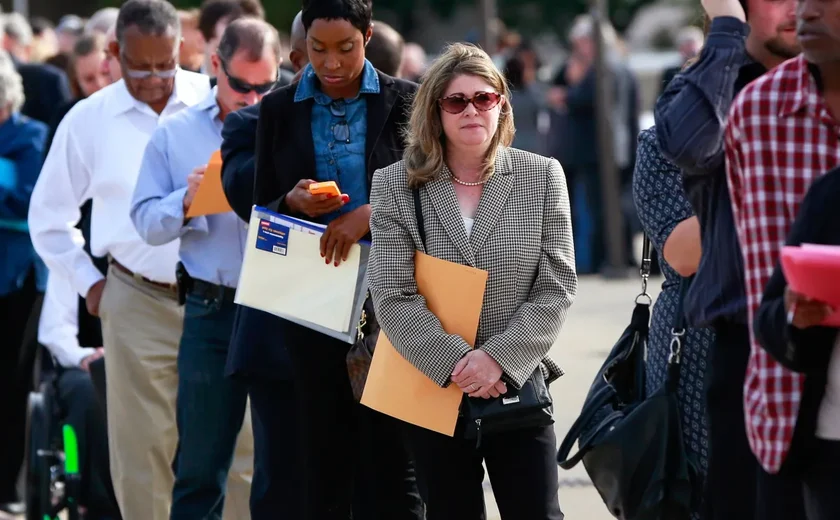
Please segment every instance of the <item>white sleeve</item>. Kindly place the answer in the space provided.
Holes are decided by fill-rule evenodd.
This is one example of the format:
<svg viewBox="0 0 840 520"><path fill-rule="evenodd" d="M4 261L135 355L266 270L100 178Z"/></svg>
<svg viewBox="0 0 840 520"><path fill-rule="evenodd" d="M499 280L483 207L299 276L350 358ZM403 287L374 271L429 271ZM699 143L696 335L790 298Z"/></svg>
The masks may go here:
<svg viewBox="0 0 840 520"><path fill-rule="evenodd" d="M84 358L96 352L94 348L82 348L78 342L78 296L69 281L55 273L49 274L38 330L38 341L48 349L61 366L69 368L78 367Z"/></svg>
<svg viewBox="0 0 840 520"><path fill-rule="evenodd" d="M88 138L102 138L91 132L89 121L85 121L82 102L75 107L60 124L31 197L28 219L31 238L36 251L51 271L70 281L78 294L86 296L90 287L103 278L90 257L84 250L80 231L74 227L80 217L80 207L89 197L87 192L91 183L91 173L83 153L83 145L78 141Z"/></svg>

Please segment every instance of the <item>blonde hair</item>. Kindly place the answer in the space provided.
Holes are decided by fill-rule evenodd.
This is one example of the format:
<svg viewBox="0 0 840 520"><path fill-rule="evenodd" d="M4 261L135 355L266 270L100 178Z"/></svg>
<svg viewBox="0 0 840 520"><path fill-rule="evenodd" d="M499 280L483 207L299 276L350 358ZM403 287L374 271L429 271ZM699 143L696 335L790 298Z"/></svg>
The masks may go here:
<svg viewBox="0 0 840 520"><path fill-rule="evenodd" d="M404 163L407 171L409 187L416 188L436 179L444 165L445 151L445 136L441 120L439 101L454 78L461 75L475 76L483 80L505 97L506 102L501 110L497 130L488 149L482 174L484 178L492 174L495 166L496 152L500 146L511 146L515 130L512 110L509 102L510 92L506 81L487 53L474 45L456 43L448 46L440 56L427 70L413 100L409 122L405 132L406 146L404 154Z"/></svg>

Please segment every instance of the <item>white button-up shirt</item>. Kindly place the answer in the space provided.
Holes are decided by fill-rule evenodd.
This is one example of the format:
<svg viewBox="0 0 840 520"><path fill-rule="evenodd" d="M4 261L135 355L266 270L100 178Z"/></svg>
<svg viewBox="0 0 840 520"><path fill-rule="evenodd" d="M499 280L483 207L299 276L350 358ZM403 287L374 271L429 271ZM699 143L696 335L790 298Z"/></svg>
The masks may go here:
<svg viewBox="0 0 840 520"><path fill-rule="evenodd" d="M102 276L82 248L79 231L73 227L80 217L80 206L90 198L93 202L91 228L91 252L97 256L110 255L118 262L134 272L156 282L174 283L179 244L177 240L161 246L150 246L140 238L130 218L130 204L145 149L152 134L163 118L200 102L211 91L208 77L181 70L176 75L174 92L161 115L131 96L123 81L110 85L77 104L61 122L32 195L29 214L30 232L35 249L50 269L71 281L76 291L83 296Z"/></svg>
<svg viewBox="0 0 840 520"><path fill-rule="evenodd" d="M39 321L38 334L38 341L47 348L61 366L68 368L78 367L83 359L95 353L95 348L82 348L78 341L78 310L79 298L70 281L55 274L48 276L47 286Z"/></svg>

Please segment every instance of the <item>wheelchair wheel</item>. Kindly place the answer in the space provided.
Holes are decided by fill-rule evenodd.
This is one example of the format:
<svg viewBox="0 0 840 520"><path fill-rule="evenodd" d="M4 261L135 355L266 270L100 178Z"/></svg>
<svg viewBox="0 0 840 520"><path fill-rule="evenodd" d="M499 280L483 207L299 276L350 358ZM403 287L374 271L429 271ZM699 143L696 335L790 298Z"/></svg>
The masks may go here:
<svg viewBox="0 0 840 520"><path fill-rule="evenodd" d="M26 520L42 520L47 513L45 505L49 504L50 496L50 472L49 465L43 456L38 453L50 450L50 424L49 411L42 392L31 392L29 396L27 431L27 448L25 497L26 507Z"/></svg>

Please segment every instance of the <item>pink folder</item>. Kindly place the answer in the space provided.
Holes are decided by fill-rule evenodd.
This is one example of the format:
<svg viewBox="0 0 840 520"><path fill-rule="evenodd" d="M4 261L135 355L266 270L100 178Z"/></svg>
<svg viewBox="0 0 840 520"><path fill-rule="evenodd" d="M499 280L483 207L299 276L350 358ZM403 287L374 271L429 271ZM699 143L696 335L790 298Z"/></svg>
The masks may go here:
<svg viewBox="0 0 840 520"><path fill-rule="evenodd" d="M816 300L827 303L838 310L827 318L821 325L836 327L840 327L840 246L833 246L809 244L803 244L799 246L786 246L782 249L781 262L788 284L792 290Z"/></svg>

